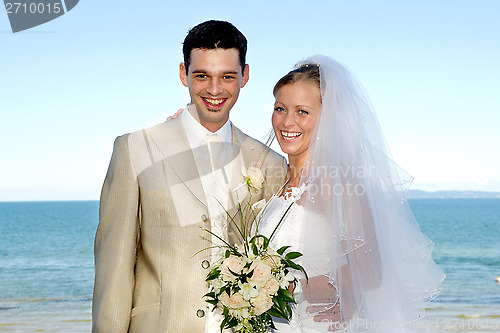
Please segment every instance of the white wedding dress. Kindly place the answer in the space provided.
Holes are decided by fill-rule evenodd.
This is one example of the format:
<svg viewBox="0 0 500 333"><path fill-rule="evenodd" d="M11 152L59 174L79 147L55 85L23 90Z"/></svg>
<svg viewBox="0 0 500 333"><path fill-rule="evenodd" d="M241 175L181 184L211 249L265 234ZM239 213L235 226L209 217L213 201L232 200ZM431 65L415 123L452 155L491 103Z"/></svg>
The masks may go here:
<svg viewBox="0 0 500 333"><path fill-rule="evenodd" d="M296 251L303 253L303 247L301 243L301 236L304 227L305 213L304 207L297 203L304 191L305 185L300 188L293 187L290 192L285 195L280 197L276 196L272 197L266 207L258 218L258 226L253 228L253 234L257 233L265 236L270 237L275 229L277 229L272 238L271 242L277 249L284 246L288 246L292 247L287 251ZM311 328L305 326L298 321L297 307L292 304L293 315L290 322L280 318L272 318L276 327L276 331L280 333L296 333L300 332L313 333L328 331L328 324L314 323L315 327L323 326L321 331ZM310 278L322 274L305 263L303 258L295 259L296 263L303 265ZM304 300L300 281L296 286L294 293L296 301ZM320 261L322 257L320 253L308 254L306 253L304 258L308 258L310 263L312 257L314 262ZM305 278L303 274L299 272L293 272L299 281ZM320 223L314 223L308 214L308 223L317 225ZM317 222L322 217L316 216ZM343 264L343 260L338 263ZM312 318L308 321L312 323Z"/></svg>
<svg viewBox="0 0 500 333"><path fill-rule="evenodd" d="M295 203L299 196L298 189L294 188L294 193L287 197L273 197L270 201L260 218L257 232L269 238L285 213L286 215L274 235L271 241L277 248L288 245L295 251L300 251L300 234L302 231L303 215L303 208ZM277 331L281 333L287 333L302 332L297 321L296 308L293 308L294 313L289 323L283 319L277 318L273 318ZM286 212L289 207L291 208Z"/></svg>

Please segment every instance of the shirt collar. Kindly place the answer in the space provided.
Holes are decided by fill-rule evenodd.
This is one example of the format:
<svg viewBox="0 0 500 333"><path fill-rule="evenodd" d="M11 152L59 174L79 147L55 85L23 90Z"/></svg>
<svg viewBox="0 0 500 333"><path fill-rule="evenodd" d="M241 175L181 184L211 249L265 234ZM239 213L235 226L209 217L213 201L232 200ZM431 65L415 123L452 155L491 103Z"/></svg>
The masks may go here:
<svg viewBox="0 0 500 333"><path fill-rule="evenodd" d="M206 135L213 134L217 134L221 138L222 142L231 144L231 122L228 120L220 129L213 133L211 132L202 125L199 122L189 111L190 108L195 108L195 104L188 104L180 116L191 148L199 147L202 143L202 141Z"/></svg>

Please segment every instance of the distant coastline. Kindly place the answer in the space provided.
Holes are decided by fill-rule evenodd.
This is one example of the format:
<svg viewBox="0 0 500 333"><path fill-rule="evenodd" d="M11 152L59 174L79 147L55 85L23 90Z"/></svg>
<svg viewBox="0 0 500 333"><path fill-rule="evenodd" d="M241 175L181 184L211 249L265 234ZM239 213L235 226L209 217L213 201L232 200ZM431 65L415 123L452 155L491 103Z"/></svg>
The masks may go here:
<svg viewBox="0 0 500 333"><path fill-rule="evenodd" d="M458 199L485 199L483 198L492 199L500 199L500 192L484 191L470 191L451 190L431 191L427 191L414 189L410 189L407 194L406 198L411 199ZM55 199L33 200L4 200L0 199L0 203L13 203L36 202L83 202L81 201L99 202L99 199Z"/></svg>
<svg viewBox="0 0 500 333"><path fill-rule="evenodd" d="M500 192L476 191L459 191L455 190L443 191L432 191L434 192L419 190L409 190L407 198L411 199L424 198L481 198L496 198L500 199Z"/></svg>

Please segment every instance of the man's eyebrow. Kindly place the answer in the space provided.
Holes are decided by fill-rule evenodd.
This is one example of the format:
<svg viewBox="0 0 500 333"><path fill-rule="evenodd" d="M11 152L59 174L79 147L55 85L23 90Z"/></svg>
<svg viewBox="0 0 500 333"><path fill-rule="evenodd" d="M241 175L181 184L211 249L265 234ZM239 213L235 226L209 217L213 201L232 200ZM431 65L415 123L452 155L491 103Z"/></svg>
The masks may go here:
<svg viewBox="0 0 500 333"><path fill-rule="evenodd" d="M202 69L198 70L194 70L193 69L192 74L207 74L209 73L205 70L201 70ZM229 70L231 71L222 72L221 75L225 75L229 74L236 75L240 72L236 71Z"/></svg>

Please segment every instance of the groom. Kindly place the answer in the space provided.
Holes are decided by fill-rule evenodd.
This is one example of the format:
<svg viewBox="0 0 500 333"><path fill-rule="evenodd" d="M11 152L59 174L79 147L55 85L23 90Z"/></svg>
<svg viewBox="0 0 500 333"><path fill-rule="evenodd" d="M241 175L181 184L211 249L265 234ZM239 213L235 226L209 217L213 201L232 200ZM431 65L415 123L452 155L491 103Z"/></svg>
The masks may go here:
<svg viewBox="0 0 500 333"><path fill-rule="evenodd" d="M245 61L247 40L231 23L219 21L206 21L190 30L183 44L184 62L180 64L180 79L189 90L191 101L180 116L151 128L117 137L101 195L100 208L100 220L95 239L95 279L93 305L93 332L219 332L220 321L203 300L203 295L209 291L205 279L216 251L207 250L217 239L201 228L209 229L223 239L233 243L239 241L233 223L228 223L224 214L236 212L237 202L255 202L267 198L283 184L286 164L283 158L240 131L229 120L229 114L249 76L249 68ZM265 176L265 186L256 192L250 193L246 186L239 186L245 179L240 170L252 165L259 167Z"/></svg>

